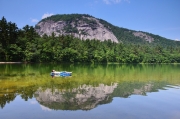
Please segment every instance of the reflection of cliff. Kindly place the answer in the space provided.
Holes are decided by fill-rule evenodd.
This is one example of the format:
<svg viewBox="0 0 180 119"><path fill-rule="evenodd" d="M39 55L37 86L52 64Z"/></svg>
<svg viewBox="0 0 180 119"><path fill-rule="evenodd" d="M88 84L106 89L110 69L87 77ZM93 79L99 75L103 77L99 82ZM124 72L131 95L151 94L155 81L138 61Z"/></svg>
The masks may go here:
<svg viewBox="0 0 180 119"><path fill-rule="evenodd" d="M144 86L143 86L139 89L134 89L133 95L134 94L141 95L145 95L146 92L150 92L152 89L153 85L152 84L148 84Z"/></svg>
<svg viewBox="0 0 180 119"><path fill-rule="evenodd" d="M146 95L147 92L158 92L159 89L164 89L164 87L167 87L168 82L164 82L162 81L160 82L151 82L147 83L141 82L130 82L114 83L108 86L108 85L101 84L95 87L94 87L90 85L82 85L77 88L70 89L66 90L58 90L58 88L52 88L52 89L48 87L46 90L42 90L42 89L35 86L27 87L25 88L21 88L17 89L13 87L11 88L3 88L1 85L0 92L0 104L1 108L4 108L7 103L9 103L15 99L17 95L20 95L23 99L27 101L28 99L33 98L33 94L34 95L41 105L45 106L45 107L57 110L59 109L64 110L77 110L79 109L84 110L88 110L96 107L97 105L109 103L112 101L113 97L121 97L126 98L132 95ZM54 86L57 87L59 86Z"/></svg>
<svg viewBox="0 0 180 119"><path fill-rule="evenodd" d="M157 85L156 87L156 83L155 85L152 83L144 84L146 83L134 82L135 83L123 82L125 83L118 84L117 88L115 89L112 95L114 96L112 97L121 97L126 98L132 95L146 95L146 92L150 92L155 91L154 88L156 88L157 90L157 86L158 86L159 89L159 87L161 85Z"/></svg>
<svg viewBox="0 0 180 119"><path fill-rule="evenodd" d="M98 105L100 104L104 104L108 103L112 101L113 97L121 97L126 98L132 95L146 95L146 92L155 92L159 90L157 89L164 89L162 88L166 86L166 83L160 82L162 83L148 83L148 84L137 82L129 83L131 82L125 82L118 84L119 83L114 83L110 86L102 84L96 87L92 87L91 85L84 85L80 86L77 88L66 90L61 90L55 89L53 90L49 89L43 90L40 88L35 92L35 96L41 105L43 105L51 109L60 110L58 109L65 110L79 110L77 109L85 110L89 110L94 108Z"/></svg>
<svg viewBox="0 0 180 119"><path fill-rule="evenodd" d="M108 103L112 101L112 97L110 97L114 90L117 86L117 83L115 83L111 85L110 86L102 84L101 84L97 87L93 87L89 85L83 85L78 87L78 88L70 90L66 90L60 91L56 89L52 91L51 89L47 89L44 91L43 91L40 89L37 90L37 92L35 92L35 96L38 101L43 105L48 107L52 109L72 110L82 109L83 110L88 110L94 108L99 104L101 104Z"/></svg>

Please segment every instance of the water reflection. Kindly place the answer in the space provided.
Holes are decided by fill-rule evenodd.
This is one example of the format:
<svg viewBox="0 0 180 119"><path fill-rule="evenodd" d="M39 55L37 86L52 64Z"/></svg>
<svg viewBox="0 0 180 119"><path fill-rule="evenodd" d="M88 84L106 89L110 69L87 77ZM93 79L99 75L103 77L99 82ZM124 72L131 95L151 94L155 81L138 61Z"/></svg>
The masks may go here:
<svg viewBox="0 0 180 119"><path fill-rule="evenodd" d="M132 95L141 95L146 96L147 91L148 92L156 92L160 89L165 89L165 87L164 83L158 84L160 83L139 84L135 83L137 84L128 83L130 84L125 83L121 84L115 83L113 83L110 85L99 84L99 86L94 87L90 85L82 85L77 88L66 90L53 89L53 90L49 88L44 90L40 88L34 93L35 95L36 100L42 105L48 108L48 109L59 110L89 110L94 108L99 105L106 104L112 102L113 98L116 97L127 98L131 96ZM173 88L172 85L171 88Z"/></svg>
<svg viewBox="0 0 180 119"><path fill-rule="evenodd" d="M39 89L35 92L35 96L38 101L41 104L52 109L59 110L57 109L68 110L79 110L77 109L85 110L89 110L94 108L99 104L104 104L108 103L112 101L112 97L111 96L114 90L117 86L117 83L113 83L112 85L108 86L109 85L100 84L96 87L94 87L90 85L82 85L77 88L66 90L62 90L54 89L52 92L52 89L50 89L42 90L41 88Z"/></svg>
<svg viewBox="0 0 180 119"><path fill-rule="evenodd" d="M180 76L179 72L180 70L179 65L92 65L58 65L39 65L32 64L34 65L1 65L0 70L0 102L1 108L4 108L7 104L12 102L18 94L25 102L29 99L36 98L36 99L44 109L63 110L91 110L99 105L106 104L112 102L114 97L128 98L134 95L141 95L146 96L148 92L158 92L159 89L166 90L166 87L175 88L179 86L173 87L180 84ZM52 78L48 75L51 69L64 70L73 71L73 76L66 78L60 77Z"/></svg>

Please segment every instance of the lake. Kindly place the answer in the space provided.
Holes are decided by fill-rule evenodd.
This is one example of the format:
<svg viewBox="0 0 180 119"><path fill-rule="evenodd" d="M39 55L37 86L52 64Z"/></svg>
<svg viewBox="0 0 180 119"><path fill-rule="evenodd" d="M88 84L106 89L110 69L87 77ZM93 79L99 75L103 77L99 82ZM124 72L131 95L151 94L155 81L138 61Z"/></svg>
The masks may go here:
<svg viewBox="0 0 180 119"><path fill-rule="evenodd" d="M180 119L180 64L98 64L100 65L94 64L0 64L0 103L1 107L0 112L0 119L121 119ZM59 71L72 71L72 76L66 77L51 77L50 73L53 69Z"/></svg>

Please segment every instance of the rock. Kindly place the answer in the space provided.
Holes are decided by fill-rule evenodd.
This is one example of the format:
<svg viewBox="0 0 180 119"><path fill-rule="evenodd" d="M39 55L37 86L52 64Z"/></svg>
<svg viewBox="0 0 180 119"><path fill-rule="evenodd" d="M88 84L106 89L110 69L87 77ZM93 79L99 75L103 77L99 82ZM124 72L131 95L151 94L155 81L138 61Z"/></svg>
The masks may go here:
<svg viewBox="0 0 180 119"><path fill-rule="evenodd" d="M72 21L70 22L61 20L57 21L49 20L43 20L38 23L35 27L37 33L41 36L42 36L45 34L49 36L54 32L56 36L63 35L72 35L75 37L79 38L83 40L90 39L90 40L95 39L102 41L106 40L110 40L113 42L114 42L118 43L118 39L116 37L113 33L112 31L111 31L102 24L99 21L99 20L93 17L91 17L83 16L83 19ZM86 20L83 20L84 19Z"/></svg>
<svg viewBox="0 0 180 119"><path fill-rule="evenodd" d="M142 32L133 32L133 36L134 35L143 39L144 39L150 43L154 41L154 38Z"/></svg>

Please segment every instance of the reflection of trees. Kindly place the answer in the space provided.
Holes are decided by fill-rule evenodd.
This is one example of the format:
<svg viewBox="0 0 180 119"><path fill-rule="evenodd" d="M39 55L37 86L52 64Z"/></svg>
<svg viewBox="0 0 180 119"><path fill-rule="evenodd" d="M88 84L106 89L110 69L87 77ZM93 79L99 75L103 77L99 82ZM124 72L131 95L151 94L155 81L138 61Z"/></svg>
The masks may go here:
<svg viewBox="0 0 180 119"><path fill-rule="evenodd" d="M3 93L5 94L1 94L0 97L0 102L1 108L5 108L3 107L7 104L5 103L9 103L15 99L16 95L15 93Z"/></svg>
<svg viewBox="0 0 180 119"><path fill-rule="evenodd" d="M26 102L28 99L32 99L34 94L37 89L35 86L29 86L29 87L18 89L21 91L20 94L23 100L24 99Z"/></svg>
<svg viewBox="0 0 180 119"><path fill-rule="evenodd" d="M136 89L140 89L143 85L144 87L144 83L138 82L140 83L133 82L135 83L128 82L125 82L118 84L117 88L114 90L113 95L115 97L122 97L126 98L133 94L135 88Z"/></svg>
<svg viewBox="0 0 180 119"><path fill-rule="evenodd" d="M112 97L121 97L126 98L132 95L142 95L146 96L147 94L147 92L158 92L159 89L164 89L165 86L166 88L168 83L164 81L158 82L158 81L156 82L151 82L147 83L143 82L145 83L141 82L125 82L118 84L117 88L114 91L112 95Z"/></svg>
<svg viewBox="0 0 180 119"><path fill-rule="evenodd" d="M17 95L21 95L22 99L24 99L26 101L29 99L33 98L33 96L35 92L37 89L35 86L28 86L30 87L16 88L18 87L4 88L0 88L0 104L2 109L7 103L9 103L15 99Z"/></svg>
<svg viewBox="0 0 180 119"><path fill-rule="evenodd" d="M6 104L15 99L16 95L19 95L26 101L34 96L34 93L36 98L39 96L35 93L40 86L43 90L41 91L43 92L47 91L45 90L49 88L51 93L55 93L54 95L62 94L64 101L59 105L58 99L49 103L45 101L39 101L41 104L52 109L63 109L72 110L81 109L86 110L94 108L98 105L108 103L112 101L113 97L121 97L126 98L132 95L147 95L147 92L156 92L160 89L162 89L168 84L179 84L179 65L175 66L171 65L164 65L166 66L158 65L111 65L98 65L94 64L88 65L80 65L74 64L70 66L66 64L60 66L55 64L49 66L49 64L45 65L40 64L36 65L25 64L19 65L1 65L0 70L0 102L2 109ZM81 85L85 84L91 86L92 89L99 86L99 84L102 84L110 86L112 82L118 82L118 84L111 93L109 93L101 98L97 98L93 95L87 98L85 96L88 92L85 87L77 88ZM59 70L66 69L69 71L75 71L72 77L66 78L57 77L59 78L53 78L49 77L49 72L51 69L55 69ZM82 98L73 98L77 95ZM82 99L87 99L83 103ZM103 94L103 92L99 92L99 94ZM73 90L76 89L76 91Z"/></svg>
<svg viewBox="0 0 180 119"><path fill-rule="evenodd" d="M126 98L132 95L146 95L147 92L156 92L160 89L164 89L168 83L165 81L148 82L124 82L116 84L116 83L113 84L108 86L108 85L101 84L97 86L86 85L82 85L77 88L61 89L60 88L59 84L56 84L56 83L52 81L47 85L40 88L37 86L16 87L6 88L0 88L0 104L2 109L7 103L9 103L14 100L17 95L19 95L26 101L34 97L38 100L40 104L45 106L51 109L60 110L58 109L65 110L79 110L77 109L88 110L94 108L99 105L104 104L110 103L112 101L113 97L121 97Z"/></svg>
<svg viewBox="0 0 180 119"><path fill-rule="evenodd" d="M110 103L113 99L113 97L121 97L126 98L132 95L142 95L146 96L147 94L145 93L150 92L156 92L166 86L167 82L148 82L150 83L142 82L123 82L119 84L115 83L109 86L102 84L98 85L100 86L93 87L90 85L86 85L80 86L77 88L70 89L64 90L59 90L55 88L53 90L49 89L44 89L46 90L38 89L36 93L35 91L35 96L39 103L51 109L58 110L79 110L77 109L85 110L89 110L96 107L97 105Z"/></svg>

